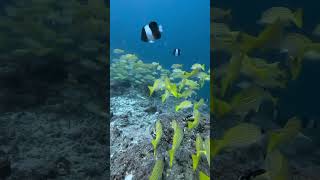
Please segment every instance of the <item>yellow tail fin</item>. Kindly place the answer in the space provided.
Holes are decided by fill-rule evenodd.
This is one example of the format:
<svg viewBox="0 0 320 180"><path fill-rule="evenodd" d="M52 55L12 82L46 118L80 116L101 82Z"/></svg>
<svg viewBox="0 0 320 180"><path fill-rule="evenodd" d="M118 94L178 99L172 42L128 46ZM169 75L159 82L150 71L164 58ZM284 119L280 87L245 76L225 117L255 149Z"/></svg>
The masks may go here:
<svg viewBox="0 0 320 180"><path fill-rule="evenodd" d="M153 86L148 86L148 87L150 91L150 96L153 94L154 90Z"/></svg>
<svg viewBox="0 0 320 180"><path fill-rule="evenodd" d="M210 177L205 174L201 171L199 173L199 180L210 180Z"/></svg>
<svg viewBox="0 0 320 180"><path fill-rule="evenodd" d="M294 57L296 58L291 58L289 62L289 66L292 78L292 80L293 80L297 79L301 71L302 67L302 60L304 60L300 57Z"/></svg>
<svg viewBox="0 0 320 180"><path fill-rule="evenodd" d="M192 154L193 166L193 168L194 172L197 168L199 160L199 158L196 154Z"/></svg>
<svg viewBox="0 0 320 180"><path fill-rule="evenodd" d="M294 14L294 19L295 17L294 23L298 26L296 27L302 28L303 24L303 12L302 8L299 8Z"/></svg>
<svg viewBox="0 0 320 180"><path fill-rule="evenodd" d="M169 153L170 161L170 169L172 167L173 163L174 154L174 150L172 149L171 149L167 152Z"/></svg>
<svg viewBox="0 0 320 180"><path fill-rule="evenodd" d="M156 140L154 138L151 142L153 146L154 150L154 157L156 154Z"/></svg>

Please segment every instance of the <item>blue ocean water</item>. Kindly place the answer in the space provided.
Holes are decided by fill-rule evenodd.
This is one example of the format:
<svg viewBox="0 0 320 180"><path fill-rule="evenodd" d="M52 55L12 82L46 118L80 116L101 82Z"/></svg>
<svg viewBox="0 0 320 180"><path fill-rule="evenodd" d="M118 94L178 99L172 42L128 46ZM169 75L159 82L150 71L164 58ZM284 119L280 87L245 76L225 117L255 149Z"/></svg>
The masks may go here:
<svg viewBox="0 0 320 180"><path fill-rule="evenodd" d="M111 50L115 48L123 49L130 53L138 54L136 55L145 62L159 62L163 67L168 68L173 64L183 64L185 70L190 70L191 65L195 63L205 64L208 70L210 63L210 0L194 1L172 0L110 0L110 46ZM163 29L162 37L154 43L149 43L143 42L140 38L142 27L151 21L155 21L162 25ZM209 98L209 82L207 85L200 93ZM175 48L181 49L181 56L175 57L172 53Z"/></svg>

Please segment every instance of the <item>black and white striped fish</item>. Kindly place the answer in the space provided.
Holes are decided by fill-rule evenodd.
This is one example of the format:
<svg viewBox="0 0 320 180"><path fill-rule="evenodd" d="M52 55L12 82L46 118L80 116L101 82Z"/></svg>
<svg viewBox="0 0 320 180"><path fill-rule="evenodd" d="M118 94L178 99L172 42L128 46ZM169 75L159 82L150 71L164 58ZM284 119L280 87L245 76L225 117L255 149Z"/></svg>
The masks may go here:
<svg viewBox="0 0 320 180"><path fill-rule="evenodd" d="M181 54L181 50L177 48L176 47L173 51L173 55L176 56L180 56Z"/></svg>
<svg viewBox="0 0 320 180"><path fill-rule="evenodd" d="M161 38L161 34L163 30L161 25L158 25L158 23L154 21L151 22L143 27L141 33L141 40L145 42L154 43L154 41L159 39Z"/></svg>

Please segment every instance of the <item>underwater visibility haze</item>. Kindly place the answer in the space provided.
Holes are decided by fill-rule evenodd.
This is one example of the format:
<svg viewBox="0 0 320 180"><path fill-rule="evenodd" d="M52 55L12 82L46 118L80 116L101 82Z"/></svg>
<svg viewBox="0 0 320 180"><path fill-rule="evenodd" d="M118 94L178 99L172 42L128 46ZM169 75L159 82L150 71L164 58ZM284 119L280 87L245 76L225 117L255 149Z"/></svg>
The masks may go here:
<svg viewBox="0 0 320 180"><path fill-rule="evenodd" d="M199 2L178 0L174 1L167 0L161 1L141 1L111 0L110 7L110 88L111 95L110 99L112 116L110 124L111 150L111 179L143 179L158 180L199 179L199 176L209 178L210 151L209 147L210 121L209 114L210 50L210 5L208 0Z"/></svg>
<svg viewBox="0 0 320 180"><path fill-rule="evenodd" d="M143 0L139 1L119 0L110 0L110 43L111 49L118 48L122 48L129 52L137 54L142 59L146 62L151 62L155 61L160 63L164 67L168 68L173 64L183 64L187 67L195 63L206 64L207 68L209 66L210 48L210 2L206 0L200 3L195 1L186 2L182 0L174 0L176 1L164 0L160 1L156 0ZM152 44L142 42L140 36L142 27L152 21L155 21L163 27L163 31L161 39ZM181 49L181 56L178 57L172 56L173 50L176 48Z"/></svg>
<svg viewBox="0 0 320 180"><path fill-rule="evenodd" d="M319 180L320 172L319 85L318 81L320 64L320 18L317 1L282 0L278 1L256 1L214 0L210 7L209 0L193 1L171 0L111 0L110 9L104 0L9 0L0 2L0 155L0 179L109 179L108 164L110 158L110 179L117 180L186 180L208 180L210 176L214 180ZM110 91L110 112L106 112L104 96ZM108 148L108 131L110 131L110 156L105 152ZM110 75L106 67L108 62L110 66ZM110 11L110 37L108 15ZM110 90L106 89L106 82L110 86Z"/></svg>
<svg viewBox="0 0 320 180"><path fill-rule="evenodd" d="M90 0L86 1L78 0L1 0L0 5L0 138L0 179L10 180L19 179L109 179L107 163L109 159L108 148L107 120L108 116L106 101L106 84L108 77L107 61L109 36L108 18L109 12L104 0Z"/></svg>

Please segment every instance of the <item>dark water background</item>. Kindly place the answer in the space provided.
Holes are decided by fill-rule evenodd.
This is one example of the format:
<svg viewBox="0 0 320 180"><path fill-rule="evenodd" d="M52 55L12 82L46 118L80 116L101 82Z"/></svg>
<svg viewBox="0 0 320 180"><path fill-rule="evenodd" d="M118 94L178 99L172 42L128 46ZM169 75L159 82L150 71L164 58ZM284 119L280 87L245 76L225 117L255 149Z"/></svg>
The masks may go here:
<svg viewBox="0 0 320 180"><path fill-rule="evenodd" d="M233 10L232 11L232 20L230 24L232 30L240 30L255 35L263 29L263 27L257 24L257 20L261 17L261 13L267 9L272 7L279 6L287 7L293 10L299 8L303 8L303 28L299 30L295 28L296 32L300 32L306 35L312 40L316 40L311 34L314 27L319 23L320 23L319 2L314 0L305 1L297 0L280 0L248 1L226 0L215 0L210 3L215 7ZM319 82L320 66L320 61L316 62L304 61L302 72L297 80L290 82L287 89L280 91L279 110L279 118L284 122L290 117L297 115L303 118L313 118L318 121L320 114L319 108L320 96L320 86Z"/></svg>

